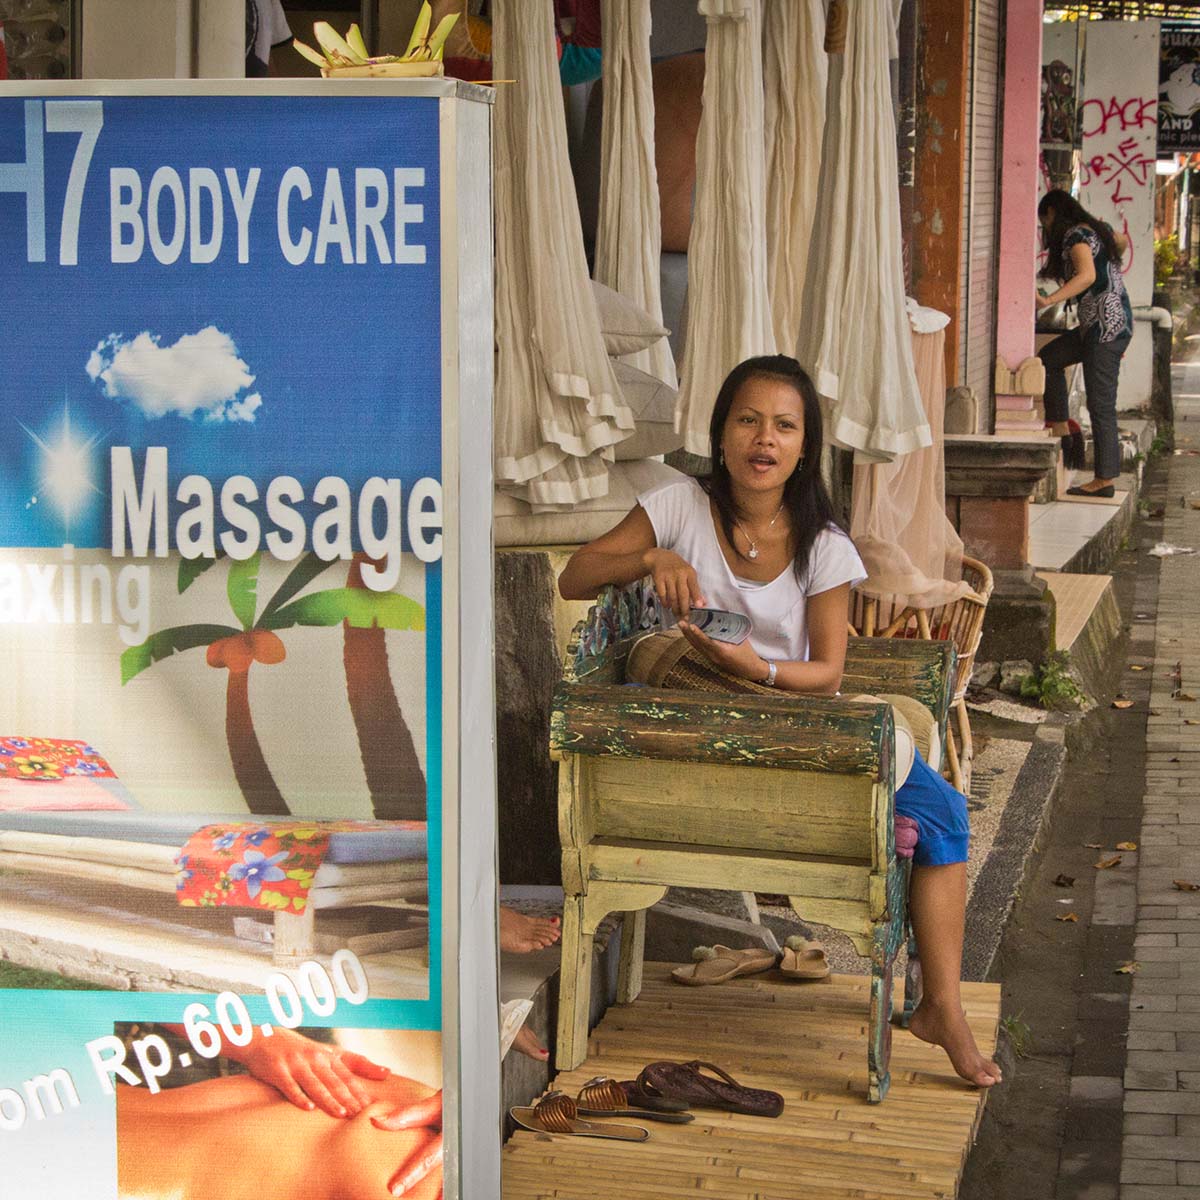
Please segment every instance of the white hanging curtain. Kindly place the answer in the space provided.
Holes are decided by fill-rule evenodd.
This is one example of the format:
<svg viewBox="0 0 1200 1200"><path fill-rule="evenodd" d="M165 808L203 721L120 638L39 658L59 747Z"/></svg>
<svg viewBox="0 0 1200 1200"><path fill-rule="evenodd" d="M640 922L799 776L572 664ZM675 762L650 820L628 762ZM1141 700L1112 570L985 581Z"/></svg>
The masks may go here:
<svg viewBox="0 0 1200 1200"><path fill-rule="evenodd" d="M614 377L603 339L588 273L574 185L569 165L564 110L555 49L553 0L497 0L492 9L495 76L519 81L496 89L494 149L496 248L496 482L502 491L531 503L536 512L607 494L612 445L632 435L635 424Z"/></svg>
<svg viewBox="0 0 1200 1200"><path fill-rule="evenodd" d="M690 453L709 455L708 427L717 391L727 372L746 357L776 352L767 283L764 118L761 40L762 0L699 0L699 11L707 18L706 59L702 114L697 140L695 205L688 251L688 319L676 423Z"/></svg>
<svg viewBox="0 0 1200 1200"><path fill-rule="evenodd" d="M856 452L856 462L886 461L932 444L915 376L905 298L899 206L896 136L889 75L889 51L896 42L892 0L834 0L829 23L830 34L839 28L834 11L840 6L845 38L841 53L831 46L819 189L802 306L797 356L811 374L826 405L829 435L834 442Z"/></svg>
<svg viewBox="0 0 1200 1200"><path fill-rule="evenodd" d="M650 0L603 0L601 14L604 43L602 61L603 109L601 151L601 179L595 261L595 279L625 296L662 324L660 267L661 251L661 215L654 152L654 111L650 50L651 17ZM624 356L623 360L675 387L677 382L676 369L668 340L663 338L647 349Z"/></svg>
<svg viewBox="0 0 1200 1200"><path fill-rule="evenodd" d="M824 50L825 0L764 0L763 67L765 100L766 214L769 293L776 342L782 353L794 354L799 337L800 313L820 170L827 76L827 56Z"/></svg>

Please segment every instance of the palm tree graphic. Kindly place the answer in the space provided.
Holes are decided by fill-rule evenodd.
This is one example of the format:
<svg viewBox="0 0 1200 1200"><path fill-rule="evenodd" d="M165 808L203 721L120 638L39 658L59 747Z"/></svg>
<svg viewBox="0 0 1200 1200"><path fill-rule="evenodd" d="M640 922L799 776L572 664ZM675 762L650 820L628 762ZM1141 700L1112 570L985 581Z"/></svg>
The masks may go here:
<svg viewBox="0 0 1200 1200"><path fill-rule="evenodd" d="M327 589L300 596L300 592L330 565L310 553L301 558L260 612L257 611L260 555L231 563L226 582L231 611L242 627L217 624L199 624L163 629L121 655L121 676L123 685L157 662L179 652L205 647L208 666L228 670L226 697L226 737L235 777L251 812L264 815L291 815L264 757L253 722L249 696L249 672L255 661L267 667L283 661L287 651L276 631L296 626L329 627L341 625L348 630L397 630L424 630L424 607L395 592L376 593L360 586ZM218 560L214 559L182 560L178 570L177 590L181 594ZM361 741L364 732L356 716Z"/></svg>

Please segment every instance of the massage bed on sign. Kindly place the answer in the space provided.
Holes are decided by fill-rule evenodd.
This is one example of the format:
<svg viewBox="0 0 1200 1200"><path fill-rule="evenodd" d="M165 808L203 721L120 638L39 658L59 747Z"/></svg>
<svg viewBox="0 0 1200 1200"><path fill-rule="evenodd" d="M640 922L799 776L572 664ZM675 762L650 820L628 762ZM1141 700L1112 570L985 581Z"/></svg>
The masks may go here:
<svg viewBox="0 0 1200 1200"><path fill-rule="evenodd" d="M272 945L274 964L285 967L344 946L362 955L425 945L428 937L427 918L421 910L427 899L426 829L423 822L270 821L249 815L167 814L138 811L25 811L0 811L0 872L16 871L175 895L182 906L228 908L238 937ZM209 841L226 840L226 862L234 867L205 877L217 880L216 889L188 894L193 873L187 852L212 830L217 835ZM324 843L319 863L312 871L283 872L288 863L283 854L263 854L249 846L271 851L315 835ZM344 923L341 935L324 933L320 913L354 908L366 911L357 925ZM375 929L367 906L399 907L405 928ZM238 872L241 886L252 892L241 904L229 877Z"/></svg>

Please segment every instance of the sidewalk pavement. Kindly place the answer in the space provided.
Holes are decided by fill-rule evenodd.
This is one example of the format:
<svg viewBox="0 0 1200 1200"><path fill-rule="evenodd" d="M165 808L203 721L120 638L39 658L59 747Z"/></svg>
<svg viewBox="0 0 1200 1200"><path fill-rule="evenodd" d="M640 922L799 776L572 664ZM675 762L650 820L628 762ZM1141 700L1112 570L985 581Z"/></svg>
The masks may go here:
<svg viewBox="0 0 1200 1200"><path fill-rule="evenodd" d="M1200 882L1200 510L1200 452L1200 362L1186 366L1176 404L1176 455L1169 458L1162 540L1198 551L1161 560L1147 747L1146 790L1137 865L1135 962L1127 1042L1120 1200L1200 1200L1200 890L1186 890Z"/></svg>

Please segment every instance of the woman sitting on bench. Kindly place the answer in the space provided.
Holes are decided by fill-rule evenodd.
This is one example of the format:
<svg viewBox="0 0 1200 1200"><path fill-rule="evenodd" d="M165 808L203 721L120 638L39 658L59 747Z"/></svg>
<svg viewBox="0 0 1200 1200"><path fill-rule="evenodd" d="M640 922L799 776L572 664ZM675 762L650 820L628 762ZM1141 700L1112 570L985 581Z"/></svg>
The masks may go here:
<svg viewBox="0 0 1200 1200"><path fill-rule="evenodd" d="M710 424L712 473L702 481L686 477L652 488L614 529L575 552L559 580L565 599L593 599L606 584L624 585L650 575L663 606L672 610L687 641L726 673L785 690L815 695L836 695L845 660L850 587L866 575L851 540L838 528L820 473L823 434L819 402L811 380L795 360L784 355L753 358L734 368L720 388ZM924 993L909 1027L918 1038L944 1047L958 1075L981 1088L1000 1082L1000 1068L980 1053L962 1010L960 982L965 913L968 828L966 800L916 754L908 779L895 792L895 812L916 821L920 828L909 904L920 951ZM750 638L738 645L714 641L687 621L691 609L702 605L746 613L754 624Z"/></svg>

